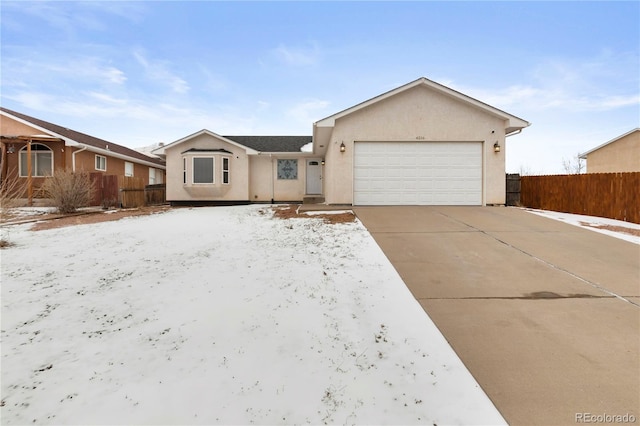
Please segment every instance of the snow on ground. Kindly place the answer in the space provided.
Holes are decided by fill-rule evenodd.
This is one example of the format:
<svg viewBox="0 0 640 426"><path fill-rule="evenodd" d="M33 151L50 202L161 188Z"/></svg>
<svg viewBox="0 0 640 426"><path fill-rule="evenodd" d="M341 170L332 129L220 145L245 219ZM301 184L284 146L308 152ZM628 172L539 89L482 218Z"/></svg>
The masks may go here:
<svg viewBox="0 0 640 426"><path fill-rule="evenodd" d="M26 224L2 228L3 235L16 245L2 250L2 356L2 424L342 424L505 424L498 412L414 298L364 227L358 222L332 225L315 218L282 220L273 218L270 208L255 205L171 210L163 214L33 232Z"/></svg>
<svg viewBox="0 0 640 426"><path fill-rule="evenodd" d="M56 212L56 207L19 207L10 209L10 213L12 217L21 218L25 218L48 214Z"/></svg>
<svg viewBox="0 0 640 426"><path fill-rule="evenodd" d="M640 245L640 236L637 235L640 230L640 224L605 218L558 212L543 210L531 209L527 208L526 210L532 213L557 220L563 221L569 224L574 225L621 239ZM636 235L631 234L635 232Z"/></svg>

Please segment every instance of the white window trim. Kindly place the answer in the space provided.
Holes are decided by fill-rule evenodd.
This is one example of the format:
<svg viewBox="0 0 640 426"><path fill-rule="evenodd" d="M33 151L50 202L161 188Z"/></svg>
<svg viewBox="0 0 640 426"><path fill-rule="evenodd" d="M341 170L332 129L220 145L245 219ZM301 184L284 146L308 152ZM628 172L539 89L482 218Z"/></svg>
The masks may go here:
<svg viewBox="0 0 640 426"><path fill-rule="evenodd" d="M185 157L183 157L183 185L187 185L188 181L187 168L187 158Z"/></svg>
<svg viewBox="0 0 640 426"><path fill-rule="evenodd" d="M27 177L27 170L22 171L22 163L21 158L23 151L26 156L27 154L27 147L26 145L18 151L18 159L19 177ZM33 143L32 146L32 153L43 152L47 152L44 150L33 150L33 145L39 145L43 146L47 148L51 154L51 170L53 175L54 165L54 155L53 151L49 146L42 144L37 144ZM36 165L32 165L32 173L31 177L47 177L50 175L38 175L33 173L37 173L37 169Z"/></svg>
<svg viewBox="0 0 640 426"><path fill-rule="evenodd" d="M126 161L124 163L124 176L129 177L134 177L134 173L135 167L134 163ZM131 174L127 174L127 166L130 165L131 165Z"/></svg>
<svg viewBox="0 0 640 426"><path fill-rule="evenodd" d="M222 158L221 173L222 171L221 182L224 185L230 185L230 172L231 158L227 156L223 156ZM227 169L224 168L225 158L227 161ZM225 172L227 175L227 182L225 182L224 175L225 177Z"/></svg>
<svg viewBox="0 0 640 426"><path fill-rule="evenodd" d="M99 171L106 171L107 169L107 158L108 157L97 154L96 153L94 162L95 166L95 169ZM98 165L98 160L99 158L103 158L104 160L104 168L99 168Z"/></svg>
<svg viewBox="0 0 640 426"><path fill-rule="evenodd" d="M193 156L192 159L191 179L191 183L194 185L211 185L215 184L215 156L205 156L199 155L201 156ZM194 180L195 167L194 163L196 158L204 158L211 159L213 163L212 174L211 179L213 180L210 182L200 182L196 183Z"/></svg>
<svg viewBox="0 0 640 426"><path fill-rule="evenodd" d="M151 167L150 166L148 171L149 175L149 185L152 185L156 183L156 169Z"/></svg>

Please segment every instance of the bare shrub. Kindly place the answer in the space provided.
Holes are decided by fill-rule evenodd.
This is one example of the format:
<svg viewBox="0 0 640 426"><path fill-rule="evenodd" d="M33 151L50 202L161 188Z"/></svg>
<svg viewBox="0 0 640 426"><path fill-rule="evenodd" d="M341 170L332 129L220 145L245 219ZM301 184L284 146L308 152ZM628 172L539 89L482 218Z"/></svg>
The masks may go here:
<svg viewBox="0 0 640 426"><path fill-rule="evenodd" d="M26 196L27 189L26 186L26 182L22 182L19 178L13 178L9 179L6 179L0 182L0 214L6 214L9 209L16 207L20 204L20 200Z"/></svg>
<svg viewBox="0 0 640 426"><path fill-rule="evenodd" d="M66 170L59 169L51 176L47 178L42 188L47 197L52 199L53 204L60 213L70 213L75 212L78 208L88 206L92 199L95 189L94 185L88 173L84 172L73 172Z"/></svg>

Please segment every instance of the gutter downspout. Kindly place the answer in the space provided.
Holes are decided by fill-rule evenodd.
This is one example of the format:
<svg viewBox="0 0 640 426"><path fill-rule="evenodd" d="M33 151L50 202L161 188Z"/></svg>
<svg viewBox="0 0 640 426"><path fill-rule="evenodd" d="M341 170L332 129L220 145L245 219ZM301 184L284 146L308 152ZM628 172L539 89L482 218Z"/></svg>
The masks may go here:
<svg viewBox="0 0 640 426"><path fill-rule="evenodd" d="M84 146L80 149L72 153L72 172L76 173L76 154L77 154L88 149L89 148L85 145L82 145Z"/></svg>
<svg viewBox="0 0 640 426"><path fill-rule="evenodd" d="M28 201L28 206L33 206L33 191L32 168L32 159L31 157L32 139L28 139L27 142L27 179Z"/></svg>
<svg viewBox="0 0 640 426"><path fill-rule="evenodd" d="M270 152L269 157L270 155L271 167L271 190L272 190L271 204L274 204L275 187L274 176L274 171L273 156Z"/></svg>

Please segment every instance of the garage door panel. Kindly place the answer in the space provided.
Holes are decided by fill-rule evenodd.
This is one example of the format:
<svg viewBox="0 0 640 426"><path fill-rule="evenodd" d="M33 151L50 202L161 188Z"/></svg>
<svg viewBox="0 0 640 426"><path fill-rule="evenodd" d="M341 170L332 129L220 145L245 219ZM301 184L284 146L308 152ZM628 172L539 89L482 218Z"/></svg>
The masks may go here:
<svg viewBox="0 0 640 426"><path fill-rule="evenodd" d="M356 142L354 162L354 205L482 205L482 143L476 142Z"/></svg>

